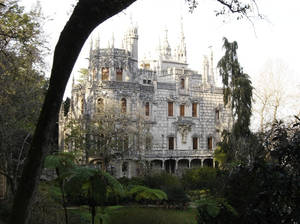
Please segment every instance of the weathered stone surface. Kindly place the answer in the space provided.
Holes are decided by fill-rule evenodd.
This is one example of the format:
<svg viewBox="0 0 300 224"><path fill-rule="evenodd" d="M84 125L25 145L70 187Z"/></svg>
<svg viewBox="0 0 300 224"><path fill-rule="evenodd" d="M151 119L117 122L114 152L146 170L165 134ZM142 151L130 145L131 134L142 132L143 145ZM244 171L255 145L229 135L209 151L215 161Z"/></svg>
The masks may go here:
<svg viewBox="0 0 300 224"><path fill-rule="evenodd" d="M71 103L71 109L69 117L79 117L85 114L92 118L95 114L97 99L112 99L119 102L124 98L127 103L128 112L139 112L144 114L149 125L152 138L151 148L139 153L139 156L133 154L124 159L112 163L112 173L119 177L124 176L132 177L141 173L141 166L138 160L147 161L155 170L160 169L180 174L184 168L195 167L205 164L212 164L212 155L217 143L220 139L222 130L230 128L232 123L230 110L224 106L222 89L215 86L214 80L212 55L210 62L206 56L203 65L203 74L188 68L186 61L186 51L184 43L180 43L177 50L181 55L171 55L169 45L162 46L158 57L154 60L143 60L139 62L143 68L138 68L137 57L138 40L136 27L125 35L125 49L108 48L104 49L91 49L90 58L89 73L84 82L79 85L73 85ZM109 72L106 78L102 75L103 68L107 68ZM67 121L60 115L60 127ZM60 133L61 144L63 144L63 128L61 128ZM149 115L145 115L146 105L149 105ZM173 102L173 109L168 108L168 102ZM173 114L169 115L171 109Z"/></svg>

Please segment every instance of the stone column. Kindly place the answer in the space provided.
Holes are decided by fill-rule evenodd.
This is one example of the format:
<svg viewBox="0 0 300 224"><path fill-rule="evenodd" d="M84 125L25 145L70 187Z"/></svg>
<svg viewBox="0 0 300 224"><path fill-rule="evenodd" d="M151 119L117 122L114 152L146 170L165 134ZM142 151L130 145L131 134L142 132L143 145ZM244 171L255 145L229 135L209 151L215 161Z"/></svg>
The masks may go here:
<svg viewBox="0 0 300 224"><path fill-rule="evenodd" d="M187 160L189 161L188 166L188 168L191 168L191 159Z"/></svg>
<svg viewBox="0 0 300 224"><path fill-rule="evenodd" d="M165 160L162 160L162 170L165 170Z"/></svg>

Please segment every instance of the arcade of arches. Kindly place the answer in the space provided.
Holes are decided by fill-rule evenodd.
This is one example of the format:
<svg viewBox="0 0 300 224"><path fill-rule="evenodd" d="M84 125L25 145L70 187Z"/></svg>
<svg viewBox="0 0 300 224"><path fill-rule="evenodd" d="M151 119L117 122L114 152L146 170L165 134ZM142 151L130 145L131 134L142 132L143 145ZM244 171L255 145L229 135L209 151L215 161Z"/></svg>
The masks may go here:
<svg viewBox="0 0 300 224"><path fill-rule="evenodd" d="M197 158L195 159L165 159L167 160L155 159L150 161L151 169L155 171L165 171L169 173L178 174L180 175L185 169L190 168L197 168L206 166L209 167L213 167L217 166L217 164L213 159L209 158Z"/></svg>

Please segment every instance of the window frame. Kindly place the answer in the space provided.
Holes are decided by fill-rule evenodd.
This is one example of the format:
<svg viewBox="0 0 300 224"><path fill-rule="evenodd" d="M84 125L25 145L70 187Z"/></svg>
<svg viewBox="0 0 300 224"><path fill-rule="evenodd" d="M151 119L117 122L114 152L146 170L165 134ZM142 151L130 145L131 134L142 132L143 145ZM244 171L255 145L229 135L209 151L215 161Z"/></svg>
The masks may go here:
<svg viewBox="0 0 300 224"><path fill-rule="evenodd" d="M104 81L108 81L109 79L109 67L102 67L101 70L101 80Z"/></svg>
<svg viewBox="0 0 300 224"><path fill-rule="evenodd" d="M181 104L180 107L180 117L185 117L185 104Z"/></svg>
<svg viewBox="0 0 300 224"><path fill-rule="evenodd" d="M211 150L209 151L213 150L213 140L212 136L209 136L207 139L207 146L208 150Z"/></svg>
<svg viewBox="0 0 300 224"><path fill-rule="evenodd" d="M116 81L122 82L123 80L123 69L121 68L116 68ZM121 76L121 80L120 78Z"/></svg>
<svg viewBox="0 0 300 224"><path fill-rule="evenodd" d="M168 104L168 115L169 117L173 117L174 115L174 103L171 101L169 101Z"/></svg>
<svg viewBox="0 0 300 224"><path fill-rule="evenodd" d="M198 150L198 137L194 137L192 138L193 150Z"/></svg>
<svg viewBox="0 0 300 224"><path fill-rule="evenodd" d="M175 137L173 136L169 136L168 139L168 150L174 150L175 148Z"/></svg>
<svg viewBox="0 0 300 224"><path fill-rule="evenodd" d="M192 103L192 117L197 117L197 111L198 113L197 109L198 105L197 103Z"/></svg>
<svg viewBox="0 0 300 224"><path fill-rule="evenodd" d="M145 116L148 116L146 117L150 116L150 104L151 103L147 102L145 104Z"/></svg>
<svg viewBox="0 0 300 224"><path fill-rule="evenodd" d="M127 102L126 98L122 98L121 101L121 111L122 113L126 113L127 111Z"/></svg>

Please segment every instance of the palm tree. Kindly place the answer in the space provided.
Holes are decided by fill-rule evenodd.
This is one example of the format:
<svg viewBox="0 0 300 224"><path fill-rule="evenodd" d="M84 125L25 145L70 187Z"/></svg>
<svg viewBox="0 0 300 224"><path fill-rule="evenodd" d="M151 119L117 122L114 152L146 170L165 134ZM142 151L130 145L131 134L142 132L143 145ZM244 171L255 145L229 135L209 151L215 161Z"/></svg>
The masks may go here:
<svg viewBox="0 0 300 224"><path fill-rule="evenodd" d="M87 197L87 203L90 208L92 219L92 224L95 224L96 208L98 206L104 206L107 198L108 192L113 192L120 195L123 195L123 188L121 184L112 176L104 171L93 168L87 167L77 167L71 170L68 182L66 184L67 190L70 195L76 195L81 194ZM100 218L102 224L102 218Z"/></svg>

